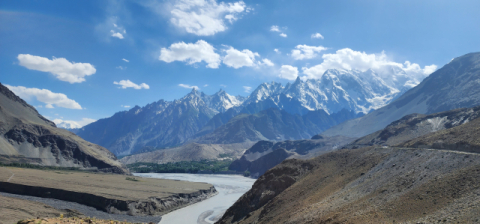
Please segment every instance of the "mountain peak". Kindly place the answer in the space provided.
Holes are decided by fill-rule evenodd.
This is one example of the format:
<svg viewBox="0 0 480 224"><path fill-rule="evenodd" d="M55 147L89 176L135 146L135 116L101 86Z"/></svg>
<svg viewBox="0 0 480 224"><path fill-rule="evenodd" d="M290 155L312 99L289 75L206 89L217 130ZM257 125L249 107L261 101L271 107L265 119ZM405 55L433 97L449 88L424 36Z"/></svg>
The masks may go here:
<svg viewBox="0 0 480 224"><path fill-rule="evenodd" d="M298 75L294 83L294 84L298 84L301 83L300 75L299 77Z"/></svg>

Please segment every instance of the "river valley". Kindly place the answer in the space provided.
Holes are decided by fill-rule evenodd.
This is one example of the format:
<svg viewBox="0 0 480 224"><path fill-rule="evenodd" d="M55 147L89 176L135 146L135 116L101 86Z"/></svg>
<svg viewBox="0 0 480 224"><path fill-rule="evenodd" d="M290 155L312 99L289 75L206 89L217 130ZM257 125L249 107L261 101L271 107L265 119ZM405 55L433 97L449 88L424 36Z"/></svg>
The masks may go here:
<svg viewBox="0 0 480 224"><path fill-rule="evenodd" d="M213 223L219 219L229 207L235 203L237 199L250 189L255 181L256 180L237 175L221 175L199 174L174 174L138 173L133 175L142 177L153 178L170 179L197 182L203 182L211 184L215 187L218 192L218 194L206 200L169 213L163 216L160 224L168 223L201 224L206 224Z"/></svg>

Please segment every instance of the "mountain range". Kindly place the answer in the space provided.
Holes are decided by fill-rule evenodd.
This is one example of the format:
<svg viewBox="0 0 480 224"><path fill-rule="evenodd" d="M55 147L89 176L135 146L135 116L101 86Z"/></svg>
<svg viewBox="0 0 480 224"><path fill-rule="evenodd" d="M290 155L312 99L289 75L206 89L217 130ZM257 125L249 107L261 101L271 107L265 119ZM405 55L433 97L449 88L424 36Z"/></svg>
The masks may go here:
<svg viewBox="0 0 480 224"><path fill-rule="evenodd" d="M115 154L120 156L138 153L150 149L158 149L175 147L190 142L196 142L208 144L219 144L245 141L301 139L308 138L344 121L358 117L387 104L407 90L414 84L418 83L417 79L406 77L406 73L402 70L392 68L388 75L378 74L371 69L364 72L353 70L327 70L320 79L311 79L303 81L298 77L293 83L288 83L284 86L275 82L261 84L247 97L229 95L223 89L212 95L207 95L194 89L184 97L173 102L161 100L142 107L137 106L127 111L118 112L109 118L101 119L78 130L72 130L84 139L103 146L107 148ZM268 128L261 131L262 119L268 115ZM234 139L224 139L238 134L238 124L243 127L245 131ZM266 110L271 108L277 109L276 112ZM391 76L397 77L396 82ZM237 130L229 129L235 126ZM228 123L234 118L234 122ZM291 132L290 128L296 129Z"/></svg>

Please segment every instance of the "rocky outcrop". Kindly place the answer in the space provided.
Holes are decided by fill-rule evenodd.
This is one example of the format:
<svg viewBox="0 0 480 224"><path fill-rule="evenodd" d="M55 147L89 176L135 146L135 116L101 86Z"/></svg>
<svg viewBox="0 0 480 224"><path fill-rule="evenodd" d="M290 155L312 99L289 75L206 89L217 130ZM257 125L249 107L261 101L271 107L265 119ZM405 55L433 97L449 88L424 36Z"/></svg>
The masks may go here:
<svg viewBox="0 0 480 224"><path fill-rule="evenodd" d="M82 192L77 192L60 189L37 186L32 186L15 183L4 182L0 182L0 191L15 194L25 195L55 199L73 202L93 207L99 210L114 214L143 215L161 215L180 208L206 199L218 193L213 186L207 190L200 190L190 193L180 193L163 198L151 197L146 200L130 201L109 198L93 194Z"/></svg>
<svg viewBox="0 0 480 224"><path fill-rule="evenodd" d="M6 87L0 84L0 162L6 163L17 162L24 162L39 165L69 167L74 167L78 168L104 172L126 174L130 173L125 166L121 164L113 154L104 148L86 141L72 133L64 129L56 128L55 124L42 116L31 106L17 96Z"/></svg>
<svg viewBox="0 0 480 224"><path fill-rule="evenodd" d="M309 140L284 141L275 143L267 141L260 141L258 142L245 152L241 158L236 160L229 166L229 170L233 170L239 172L249 171L252 177L256 178L283 161L288 158L300 158L305 159L314 157L338 148L350 142L355 139L341 136L329 137L324 137L320 138L318 136Z"/></svg>

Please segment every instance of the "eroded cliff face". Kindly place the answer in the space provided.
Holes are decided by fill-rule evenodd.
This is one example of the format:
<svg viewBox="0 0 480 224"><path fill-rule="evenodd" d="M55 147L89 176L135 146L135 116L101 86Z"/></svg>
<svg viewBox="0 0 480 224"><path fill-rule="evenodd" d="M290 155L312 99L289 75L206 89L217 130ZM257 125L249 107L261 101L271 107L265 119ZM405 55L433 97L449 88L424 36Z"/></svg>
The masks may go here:
<svg viewBox="0 0 480 224"><path fill-rule="evenodd" d="M96 195L92 193L77 192L60 189L38 186L32 186L15 183L4 182L0 182L0 191L15 194L49 198L73 202L93 207L100 210L113 214L124 214L136 216L141 215L162 215L169 212L189 205L201 201L218 194L216 190L213 186L205 190L200 189L200 190L190 193L180 193L166 197L151 197L146 200L124 200L108 198L103 196Z"/></svg>
<svg viewBox="0 0 480 224"><path fill-rule="evenodd" d="M6 163L15 162L22 162L40 165L68 167L72 167L103 172L110 172L124 174L129 174L128 169L122 164L117 159L111 152L104 148L86 141L66 130L56 128L55 124L42 116L31 106L17 96L6 87L0 84L0 162Z"/></svg>
<svg viewBox="0 0 480 224"><path fill-rule="evenodd" d="M477 223L480 219L480 164L480 154L451 151L424 149L412 149L391 147L385 148L367 147L359 149L346 149L328 153L307 161L297 160L287 160L267 172L256 181L251 190L244 195L229 209L218 223L394 223L431 223L439 221L449 223Z"/></svg>

